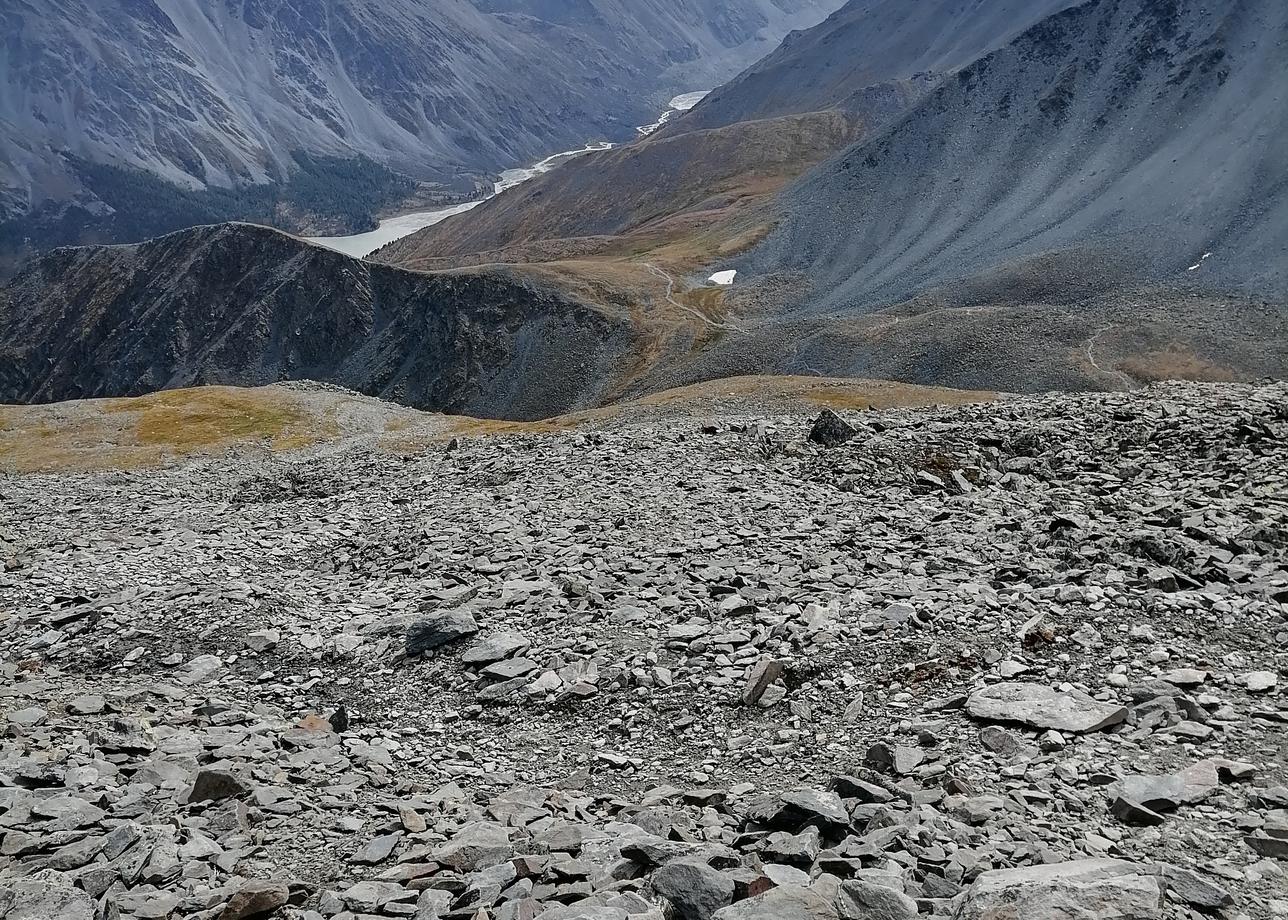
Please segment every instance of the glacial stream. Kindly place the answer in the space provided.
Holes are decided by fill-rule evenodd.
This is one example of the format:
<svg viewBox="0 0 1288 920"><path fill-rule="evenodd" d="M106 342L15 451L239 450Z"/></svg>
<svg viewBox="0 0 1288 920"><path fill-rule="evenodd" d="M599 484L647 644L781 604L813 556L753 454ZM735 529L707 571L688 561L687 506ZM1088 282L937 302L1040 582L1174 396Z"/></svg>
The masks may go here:
<svg viewBox="0 0 1288 920"><path fill-rule="evenodd" d="M600 142L575 150L554 154L531 166L507 170L501 173L499 181L495 182L492 193L486 197L433 210L408 213L381 220L377 229L359 234L344 236L306 238L311 242L339 251L351 256L361 258L396 240L478 206L488 199L549 171L562 162L593 152L611 149L615 144ZM705 96L706 92L693 92L674 97L656 122L636 129L640 136L646 136L658 130L676 115L692 108Z"/></svg>

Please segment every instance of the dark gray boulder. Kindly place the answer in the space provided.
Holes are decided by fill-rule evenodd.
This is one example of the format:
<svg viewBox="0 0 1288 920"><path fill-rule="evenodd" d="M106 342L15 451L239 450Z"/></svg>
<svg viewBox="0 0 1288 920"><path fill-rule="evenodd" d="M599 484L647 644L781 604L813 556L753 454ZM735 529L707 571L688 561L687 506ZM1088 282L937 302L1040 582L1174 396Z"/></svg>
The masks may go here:
<svg viewBox="0 0 1288 920"><path fill-rule="evenodd" d="M847 442L856 436L857 430L846 422L830 409L824 408L815 420L809 434L809 440L824 447L837 447Z"/></svg>
<svg viewBox="0 0 1288 920"><path fill-rule="evenodd" d="M434 611L423 615L408 626L406 637L405 651L408 656L420 655L476 634L480 631L478 625L472 614L465 610L456 609Z"/></svg>
<svg viewBox="0 0 1288 920"><path fill-rule="evenodd" d="M734 894L734 880L708 865L697 860L681 860L668 863L657 870L650 880L654 891L671 903L679 920L709 920L717 910L727 906L732 902Z"/></svg>

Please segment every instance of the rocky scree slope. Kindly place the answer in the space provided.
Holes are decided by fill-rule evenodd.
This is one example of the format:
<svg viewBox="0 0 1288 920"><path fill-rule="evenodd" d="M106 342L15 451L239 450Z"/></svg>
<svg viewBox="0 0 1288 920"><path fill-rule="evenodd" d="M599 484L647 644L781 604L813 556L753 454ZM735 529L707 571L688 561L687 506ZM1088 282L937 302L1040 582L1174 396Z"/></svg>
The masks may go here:
<svg viewBox="0 0 1288 920"><path fill-rule="evenodd" d="M1166 283L1264 297L1279 305L1288 300L1288 167L1280 151L1288 129L1282 49L1288 38L1288 8L1271 0L1215 5L1189 0L1091 0L1045 19L999 50L964 68L885 133L858 143L810 175L784 197L780 229L741 266L750 272L780 272L800 280L792 301L802 312L860 314L945 287L983 304L1022 304L1043 269L1070 288L1120 297L1126 312L1132 286Z"/></svg>
<svg viewBox="0 0 1288 920"><path fill-rule="evenodd" d="M218 383L251 386L293 379L316 379L425 409L515 418L544 417L594 402L612 382L634 335L625 321L533 285L497 274L421 275L361 262L261 226L226 224L184 231L142 244L57 250L36 260L0 290L0 402L44 402L100 396L127 396L176 387Z"/></svg>
<svg viewBox="0 0 1288 920"><path fill-rule="evenodd" d="M1141 920L1285 916L1288 538L1287 387L1173 384L1129 394L1040 396L976 406L827 416L661 415L536 436L467 437L408 455L361 448L309 458L232 455L150 472L5 477L0 512L0 721L0 909L24 918L455 918L805 920L1092 916Z"/></svg>
<svg viewBox="0 0 1288 920"><path fill-rule="evenodd" d="M1077 0L945 0L912 4L889 0L851 0L816 27L786 36L779 48L703 99L695 108L665 130L677 133L796 113L836 109L861 113L877 123L880 115L901 115L917 92L1001 46L1047 16L1073 5Z"/></svg>

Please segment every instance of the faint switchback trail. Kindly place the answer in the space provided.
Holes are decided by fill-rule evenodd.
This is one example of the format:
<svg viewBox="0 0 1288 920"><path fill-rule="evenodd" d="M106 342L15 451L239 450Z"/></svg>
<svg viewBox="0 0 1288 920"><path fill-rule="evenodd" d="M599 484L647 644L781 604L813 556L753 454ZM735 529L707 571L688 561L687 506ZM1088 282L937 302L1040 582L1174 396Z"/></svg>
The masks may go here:
<svg viewBox="0 0 1288 920"><path fill-rule="evenodd" d="M651 272L667 282L665 298L669 304L694 316L712 328L732 330L744 334L749 334L746 329L731 323L713 320L699 311L676 300L674 296L675 280L669 273L652 263L643 263Z"/></svg>
<svg viewBox="0 0 1288 920"><path fill-rule="evenodd" d="M1126 389L1132 389L1133 383L1130 377L1114 368L1104 368L1096 360L1094 353L1095 346L1101 335L1113 328L1113 324L1107 324L1096 331L1087 341L1086 354L1087 359L1092 368L1102 375L1115 376L1121 381Z"/></svg>

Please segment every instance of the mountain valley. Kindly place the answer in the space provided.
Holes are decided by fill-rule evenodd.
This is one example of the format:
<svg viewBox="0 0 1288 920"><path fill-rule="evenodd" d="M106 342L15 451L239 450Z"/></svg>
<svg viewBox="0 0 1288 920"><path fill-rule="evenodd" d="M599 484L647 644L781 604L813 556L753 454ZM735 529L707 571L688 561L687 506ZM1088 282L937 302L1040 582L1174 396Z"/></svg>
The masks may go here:
<svg viewBox="0 0 1288 920"><path fill-rule="evenodd" d="M1179 374L1207 379L1253 379L1285 373L1285 173L1278 140L1287 135L1279 52L1286 35L1282 8L1270 3L1245 3L1225 11L1142 0L1098 0L1080 4L1026 5L1029 29L1003 4L982 4L998 21L946 7L936 18L903 5L852 2L821 25L785 42L782 48L644 142L584 160L471 212L393 243L372 258L419 269L515 262L580 292L615 276L626 296L660 304L666 288L646 289L649 266L659 265L678 282L682 299L715 306L714 318L736 315L745 335L721 337L677 363L656 367L658 386L736 373L817 373L1012 390L1117 387ZM732 291L711 290L702 280L716 268L739 270ZM798 148L779 161L779 143ZM1190 190L1210 182L1206 198Z"/></svg>
<svg viewBox="0 0 1288 920"><path fill-rule="evenodd" d="M813 24L838 6L841 0L634 0L584 0L574 15L557 4L460 0L232 0L198 4L169 0L20 0L3 11L5 31L12 38L0 67L0 256L12 261L17 253L73 243L132 241L213 220L253 219L300 231L364 228L410 194L379 172L386 167L419 183L421 200L458 201L500 171L597 138L625 139L689 80L713 86L769 51L788 29ZM375 205L348 197L346 182L333 182L324 201L290 192L303 159L334 158L340 170L366 169L362 181L381 190Z"/></svg>
<svg viewBox="0 0 1288 920"><path fill-rule="evenodd" d="M0 557L0 920L1286 920L1288 891L1288 5L1267 0L18 0L0 15Z"/></svg>

